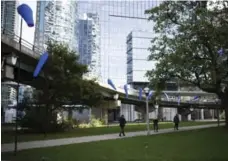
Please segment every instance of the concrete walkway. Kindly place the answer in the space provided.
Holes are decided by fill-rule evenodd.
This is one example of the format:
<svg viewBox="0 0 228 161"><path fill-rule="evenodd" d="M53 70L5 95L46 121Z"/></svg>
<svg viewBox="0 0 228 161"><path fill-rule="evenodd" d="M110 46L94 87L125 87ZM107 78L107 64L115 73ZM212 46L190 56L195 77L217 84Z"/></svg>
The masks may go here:
<svg viewBox="0 0 228 161"><path fill-rule="evenodd" d="M82 143L98 141L104 140L119 139L132 137L139 136L143 136L147 135L147 132L145 131L140 131L138 132L128 132L125 137L119 137L117 133L113 134L109 134L92 136L79 137L71 138L56 139L50 140L31 141L29 142L19 142L18 145L18 151L20 150L37 148L50 147L64 145L74 144L78 143ZM198 129L214 127L219 126L216 124L212 124L208 125L193 126L185 127L181 127L179 131L174 131L173 128L166 129L162 129L158 132L154 133L156 132L151 131L151 135L153 135L165 133L169 133L183 131ZM7 144L2 144L1 147L1 152L12 152L14 149L14 143L9 143ZM224 124L219 124L222 125L226 125Z"/></svg>

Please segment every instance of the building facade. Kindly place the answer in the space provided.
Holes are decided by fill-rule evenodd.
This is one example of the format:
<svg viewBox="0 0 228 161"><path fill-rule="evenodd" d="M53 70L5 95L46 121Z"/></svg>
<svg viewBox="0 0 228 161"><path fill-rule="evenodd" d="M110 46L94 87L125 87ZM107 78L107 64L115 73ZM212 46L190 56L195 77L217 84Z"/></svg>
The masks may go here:
<svg viewBox="0 0 228 161"><path fill-rule="evenodd" d="M151 41L154 36L153 32L141 31L132 31L127 37L127 64L127 83L131 85L133 88L138 89L138 87L140 87L144 86L149 83L148 79L146 76L146 72L153 69L155 67L155 63L152 61L148 61L148 58L151 53L148 49L151 45Z"/></svg>
<svg viewBox="0 0 228 161"><path fill-rule="evenodd" d="M19 102L21 102L25 99L23 98L27 98L31 99L33 96L33 88L31 86L27 85L20 85L19 90Z"/></svg>
<svg viewBox="0 0 228 161"><path fill-rule="evenodd" d="M81 19L79 21L79 49L80 59L80 63L87 65L89 70L88 76L100 80L101 78L101 64L100 45L100 29L99 18L98 14L89 13L85 13Z"/></svg>
<svg viewBox="0 0 228 161"><path fill-rule="evenodd" d="M145 14L145 10L154 7L160 3L159 1L154 1L150 0L146 1L128 1L122 0L124 1L78 1L78 11L79 15L83 15L85 13L91 13L98 14L99 18L100 25L101 45L101 64L102 82L106 83L108 78L112 79L116 86L120 86L126 84L126 65L126 38L130 31L135 30L144 30L153 31L153 23L147 19L148 15Z"/></svg>
<svg viewBox="0 0 228 161"><path fill-rule="evenodd" d="M49 1L37 1L36 27L34 41L34 45L39 48L41 49L45 49L48 41L56 41L62 43L67 44L71 50L78 51L78 36L77 23L78 25L77 2L75 1L56 1L53 0Z"/></svg>
<svg viewBox="0 0 228 161"><path fill-rule="evenodd" d="M1 1L1 28L6 30L7 34L11 35L15 34L18 35L19 31L19 16L17 12L18 1ZM2 29L1 31L3 31Z"/></svg>
<svg viewBox="0 0 228 161"><path fill-rule="evenodd" d="M15 104L14 103L16 100L17 93L16 88L10 86L6 84L2 83L1 86L1 98L2 106L4 106L4 108L11 104Z"/></svg>
<svg viewBox="0 0 228 161"><path fill-rule="evenodd" d="M127 55L126 54L126 38L130 31L135 30L143 30L152 31L153 27L153 23L148 21L148 15L144 14L146 9L149 9L156 6L161 2L149 0L147 1L128 1L122 0L124 1L78 1L78 11L79 15L83 15L85 13L93 13L99 15L100 28L101 46L100 50L101 56L101 75L103 83L107 83L107 79L109 78L113 81L116 86L122 86L127 83L127 77L126 72L127 68L126 59ZM109 110L109 120L116 120L116 116L121 114L125 115L128 121L132 121L137 118L137 113L134 112L132 105L123 105L122 103L121 108L114 110Z"/></svg>

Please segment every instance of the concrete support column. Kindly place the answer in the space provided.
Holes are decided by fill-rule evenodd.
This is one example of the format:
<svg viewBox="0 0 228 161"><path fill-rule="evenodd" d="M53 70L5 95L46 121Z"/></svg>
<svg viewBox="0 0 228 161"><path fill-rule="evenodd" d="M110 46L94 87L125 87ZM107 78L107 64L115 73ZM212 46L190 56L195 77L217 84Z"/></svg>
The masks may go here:
<svg viewBox="0 0 228 161"><path fill-rule="evenodd" d="M188 121L191 121L191 114L189 114L188 117Z"/></svg>
<svg viewBox="0 0 228 161"><path fill-rule="evenodd" d="M201 109L201 120L204 120L204 109Z"/></svg>
<svg viewBox="0 0 228 161"><path fill-rule="evenodd" d="M89 121L91 124L92 112L92 108L89 108Z"/></svg>
<svg viewBox="0 0 228 161"><path fill-rule="evenodd" d="M102 119L104 119L106 126L108 123L108 109L106 108L102 108Z"/></svg>
<svg viewBox="0 0 228 161"><path fill-rule="evenodd" d="M124 105L121 105L120 108L120 116L123 115L123 110L122 106Z"/></svg>
<svg viewBox="0 0 228 161"><path fill-rule="evenodd" d="M130 105L132 106L132 121L136 120L135 119L135 106L134 105Z"/></svg>
<svg viewBox="0 0 228 161"><path fill-rule="evenodd" d="M146 112L147 111L143 110L141 112L142 119L146 124L146 116L147 118Z"/></svg>
<svg viewBox="0 0 228 161"><path fill-rule="evenodd" d="M214 117L214 109L211 109L210 111L211 117L214 121L215 118Z"/></svg>
<svg viewBox="0 0 228 161"><path fill-rule="evenodd" d="M145 113L147 112L143 113L143 119L146 124L147 122L147 113Z"/></svg>

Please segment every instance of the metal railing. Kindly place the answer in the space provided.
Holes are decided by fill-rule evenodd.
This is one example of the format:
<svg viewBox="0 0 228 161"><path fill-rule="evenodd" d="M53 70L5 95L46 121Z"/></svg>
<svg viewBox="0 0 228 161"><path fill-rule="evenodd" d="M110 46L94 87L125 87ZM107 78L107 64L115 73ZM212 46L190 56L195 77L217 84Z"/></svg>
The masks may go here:
<svg viewBox="0 0 228 161"><path fill-rule="evenodd" d="M23 46L33 51L34 51L35 54L40 55L42 54L43 50L37 47L33 44L32 44L29 42L21 38L21 42L22 46ZM20 36L17 35L13 32L6 29L1 26L1 34L5 35L9 38L13 40L11 41L16 41L18 44L20 39Z"/></svg>

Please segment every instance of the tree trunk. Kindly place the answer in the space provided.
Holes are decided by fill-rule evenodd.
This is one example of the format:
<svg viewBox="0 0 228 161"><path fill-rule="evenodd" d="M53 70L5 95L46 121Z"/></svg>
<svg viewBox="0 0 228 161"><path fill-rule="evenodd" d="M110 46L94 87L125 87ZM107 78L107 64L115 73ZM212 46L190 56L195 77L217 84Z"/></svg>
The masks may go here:
<svg viewBox="0 0 228 161"><path fill-rule="evenodd" d="M163 109L164 108L160 107L158 109L158 117L160 118L157 118L163 120Z"/></svg>
<svg viewBox="0 0 228 161"><path fill-rule="evenodd" d="M228 129L228 105L225 109L225 120L226 126Z"/></svg>
<svg viewBox="0 0 228 161"><path fill-rule="evenodd" d="M146 123L147 119L146 120L147 117L146 112L147 111L143 110L141 112L141 117L142 121Z"/></svg>
<svg viewBox="0 0 228 161"><path fill-rule="evenodd" d="M223 109L225 109L225 122L227 129L228 127L228 92L226 92L222 95L221 100L221 104Z"/></svg>
<svg viewBox="0 0 228 161"><path fill-rule="evenodd" d="M73 111L71 107L68 107L68 120L72 120Z"/></svg>

